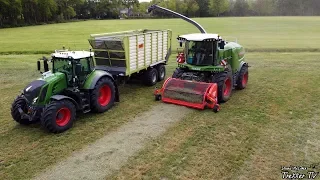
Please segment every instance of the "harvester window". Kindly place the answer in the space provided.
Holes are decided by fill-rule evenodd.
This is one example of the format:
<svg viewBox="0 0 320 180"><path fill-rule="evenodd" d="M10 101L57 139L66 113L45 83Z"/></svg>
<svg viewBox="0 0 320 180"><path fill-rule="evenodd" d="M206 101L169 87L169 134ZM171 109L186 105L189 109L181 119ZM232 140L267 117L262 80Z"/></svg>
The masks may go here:
<svg viewBox="0 0 320 180"><path fill-rule="evenodd" d="M213 41L202 41L198 42L192 41L188 43L188 61L187 59L188 64L197 65L213 65L214 53L215 53L214 50L215 42Z"/></svg>

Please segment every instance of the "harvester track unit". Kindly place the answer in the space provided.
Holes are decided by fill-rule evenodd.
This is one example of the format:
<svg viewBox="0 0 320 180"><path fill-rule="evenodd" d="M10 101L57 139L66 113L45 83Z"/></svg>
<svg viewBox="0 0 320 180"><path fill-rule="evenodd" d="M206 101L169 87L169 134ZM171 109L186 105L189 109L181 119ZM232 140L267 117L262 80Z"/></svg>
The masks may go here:
<svg viewBox="0 0 320 180"><path fill-rule="evenodd" d="M156 89L154 93L156 100L162 100L163 102L176 104L199 109L203 109L206 107L213 109L217 113L220 109L219 103L227 102L230 98L234 89L242 90L247 87L249 73L248 72L248 63L245 62L245 50L241 45L236 42L229 42L222 39L222 37L216 34L207 33L203 27L193 20L176 12L170 10L157 5L153 5L148 8L149 13L155 10L161 11L183 19L197 27L201 33L197 33L181 35L177 37L180 46L177 50L178 54L177 59L178 66L171 77L166 80L161 89Z"/></svg>

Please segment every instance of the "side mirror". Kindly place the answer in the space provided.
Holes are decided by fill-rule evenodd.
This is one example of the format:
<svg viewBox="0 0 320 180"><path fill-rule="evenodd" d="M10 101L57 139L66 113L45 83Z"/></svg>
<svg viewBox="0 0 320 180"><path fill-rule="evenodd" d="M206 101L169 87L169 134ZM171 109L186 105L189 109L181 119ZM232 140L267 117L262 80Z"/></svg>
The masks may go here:
<svg viewBox="0 0 320 180"><path fill-rule="evenodd" d="M48 61L46 60L44 60L44 72L50 71L49 70Z"/></svg>
<svg viewBox="0 0 320 180"><path fill-rule="evenodd" d="M76 64L75 69L75 71L76 75L82 74L81 73L82 69L82 65L80 64Z"/></svg>
<svg viewBox="0 0 320 180"><path fill-rule="evenodd" d="M225 43L225 41L221 41L219 44L220 49L224 49Z"/></svg>
<svg viewBox="0 0 320 180"><path fill-rule="evenodd" d="M40 71L41 65L40 61L38 59L37 64L37 70Z"/></svg>

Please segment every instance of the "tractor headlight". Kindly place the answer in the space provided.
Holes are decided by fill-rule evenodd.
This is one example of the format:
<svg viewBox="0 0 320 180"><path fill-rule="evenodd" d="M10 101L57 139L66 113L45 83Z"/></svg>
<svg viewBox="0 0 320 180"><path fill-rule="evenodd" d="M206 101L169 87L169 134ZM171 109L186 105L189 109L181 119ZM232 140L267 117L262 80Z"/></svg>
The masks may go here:
<svg viewBox="0 0 320 180"><path fill-rule="evenodd" d="M33 104L37 102L38 98L39 97L37 97L33 99Z"/></svg>

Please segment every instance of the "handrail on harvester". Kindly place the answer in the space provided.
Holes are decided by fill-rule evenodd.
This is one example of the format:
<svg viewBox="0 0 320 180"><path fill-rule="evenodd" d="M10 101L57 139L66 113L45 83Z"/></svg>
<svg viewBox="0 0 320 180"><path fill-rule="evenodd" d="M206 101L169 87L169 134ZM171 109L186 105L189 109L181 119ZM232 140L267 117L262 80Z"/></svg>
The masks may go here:
<svg viewBox="0 0 320 180"><path fill-rule="evenodd" d="M204 28L199 24L195 21L183 15L176 12L163 7L159 6L155 4L153 5L151 5L147 10L148 13L152 12L153 10L158 9L164 12L166 12L177 17L181 18L186 21L192 24L197 27L200 31L201 33L206 34L206 32Z"/></svg>

